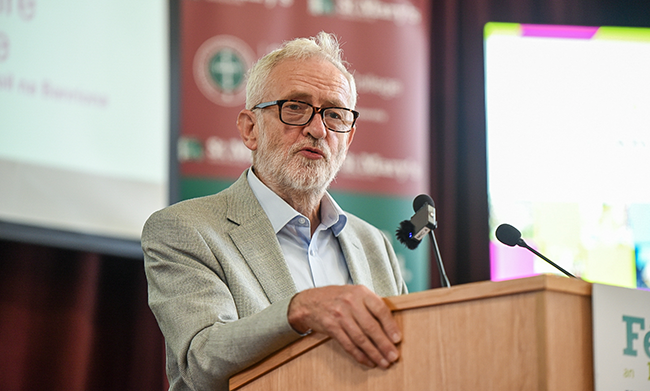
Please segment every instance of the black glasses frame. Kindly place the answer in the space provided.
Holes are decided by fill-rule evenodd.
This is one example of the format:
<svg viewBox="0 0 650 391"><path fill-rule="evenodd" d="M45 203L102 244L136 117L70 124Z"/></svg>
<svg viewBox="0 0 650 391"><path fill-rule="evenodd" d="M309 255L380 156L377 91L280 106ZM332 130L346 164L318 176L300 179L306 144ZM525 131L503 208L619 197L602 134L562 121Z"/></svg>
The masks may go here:
<svg viewBox="0 0 650 391"><path fill-rule="evenodd" d="M359 116L359 112L345 107L317 107L303 101L288 99L286 100L278 100L261 103L253 107L253 109L262 109L277 105L278 109L278 115L281 122L291 126L306 126L312 121L316 114L320 114L323 125L329 130L338 133L349 133L354 127L356 121ZM285 122L282 117L282 106L287 102L295 102L308 105L308 106L312 107L312 115L303 124L294 124ZM328 109L336 109L345 110L351 112L354 118L349 130L342 131L329 128L324 119L324 118L321 112Z"/></svg>

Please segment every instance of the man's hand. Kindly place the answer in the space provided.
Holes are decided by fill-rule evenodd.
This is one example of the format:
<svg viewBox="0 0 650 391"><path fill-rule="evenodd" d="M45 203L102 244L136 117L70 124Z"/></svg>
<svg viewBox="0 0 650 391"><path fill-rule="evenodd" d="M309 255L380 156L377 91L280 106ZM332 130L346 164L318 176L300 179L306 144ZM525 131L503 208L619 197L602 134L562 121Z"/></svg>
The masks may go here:
<svg viewBox="0 0 650 391"><path fill-rule="evenodd" d="M359 362L370 367L379 366L386 369L399 358L399 353L395 345L401 341L401 333L389 309L382 299L363 285L345 285L343 286L330 286L305 290L295 295L290 303L288 313L288 321L295 330L301 333L311 330L323 333L337 340L343 348Z"/></svg>

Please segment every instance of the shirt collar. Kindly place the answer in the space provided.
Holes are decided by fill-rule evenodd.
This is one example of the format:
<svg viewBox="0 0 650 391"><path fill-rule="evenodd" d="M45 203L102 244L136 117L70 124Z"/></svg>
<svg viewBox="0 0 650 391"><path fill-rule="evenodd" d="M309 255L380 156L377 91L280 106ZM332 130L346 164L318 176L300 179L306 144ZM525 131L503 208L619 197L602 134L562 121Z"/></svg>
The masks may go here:
<svg viewBox="0 0 650 391"><path fill-rule="evenodd" d="M276 234L288 223L296 217L301 215L274 192L265 185L255 174L252 168L248 170L247 179L252 190L269 219ZM347 222L347 217L343 211L327 191L321 201L321 224L327 228L331 228L334 235L338 236L345 226Z"/></svg>

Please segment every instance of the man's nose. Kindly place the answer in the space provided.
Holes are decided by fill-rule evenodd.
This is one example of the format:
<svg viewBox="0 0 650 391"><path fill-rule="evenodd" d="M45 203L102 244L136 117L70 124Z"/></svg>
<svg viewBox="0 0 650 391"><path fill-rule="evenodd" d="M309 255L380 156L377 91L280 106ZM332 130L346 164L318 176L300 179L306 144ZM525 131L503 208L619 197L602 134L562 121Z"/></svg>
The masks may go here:
<svg viewBox="0 0 650 391"><path fill-rule="evenodd" d="M321 139L327 137L328 130L325 125L323 119L322 115L322 111L318 111L314 116L310 122L305 126L303 131L305 135L309 134L317 139Z"/></svg>

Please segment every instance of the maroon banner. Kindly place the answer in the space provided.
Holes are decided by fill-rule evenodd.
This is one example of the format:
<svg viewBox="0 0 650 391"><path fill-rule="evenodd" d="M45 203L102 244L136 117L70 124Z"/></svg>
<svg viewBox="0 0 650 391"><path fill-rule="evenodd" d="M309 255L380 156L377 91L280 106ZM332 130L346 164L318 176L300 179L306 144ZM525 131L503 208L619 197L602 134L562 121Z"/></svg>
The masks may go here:
<svg viewBox="0 0 650 391"><path fill-rule="evenodd" d="M235 123L239 111L245 106L245 74L255 60L292 38L314 36L320 31L334 33L341 41L345 59L349 62L357 81L359 96L357 109L361 114L347 160L332 187L337 190L406 197L426 191L428 184L428 76L429 58L428 31L429 0L307 0L182 0L181 4L182 108L182 137L179 147L182 177L234 179L250 164L250 153L240 140Z"/></svg>

